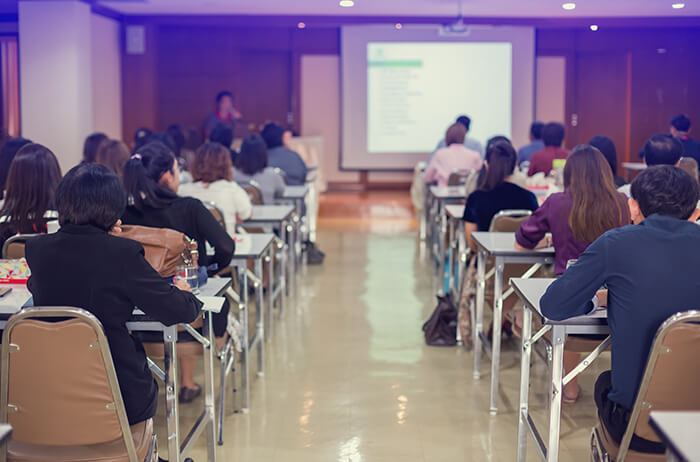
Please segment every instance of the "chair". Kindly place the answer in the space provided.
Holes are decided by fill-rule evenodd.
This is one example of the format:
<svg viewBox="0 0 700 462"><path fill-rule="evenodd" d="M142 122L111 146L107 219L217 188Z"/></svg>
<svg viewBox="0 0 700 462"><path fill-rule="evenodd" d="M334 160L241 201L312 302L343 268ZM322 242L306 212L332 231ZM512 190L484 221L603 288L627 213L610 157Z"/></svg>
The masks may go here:
<svg viewBox="0 0 700 462"><path fill-rule="evenodd" d="M465 197L467 196L476 189L479 175L479 170L474 170L468 169L466 170L456 170L452 172L448 178L448 186L459 186L464 185L466 189L465 193Z"/></svg>
<svg viewBox="0 0 700 462"><path fill-rule="evenodd" d="M227 230L226 224L223 212L215 203L211 202L204 202L205 206L214 217L224 230Z"/></svg>
<svg viewBox="0 0 700 462"><path fill-rule="evenodd" d="M600 422L593 430L591 437L591 461L666 461L664 454L650 454L634 451L629 448L633 434L651 441L660 442L659 438L649 424L649 415L650 411L700 411L700 369L694 366L700 353L700 311L693 310L675 314L666 320L658 329L649 356L647 364L631 414L629 423L620 445L615 443Z"/></svg>
<svg viewBox="0 0 700 462"><path fill-rule="evenodd" d="M252 205L263 205L263 198L262 193L257 182L251 180L250 183L243 184L239 185L245 190L249 197L251 201Z"/></svg>
<svg viewBox="0 0 700 462"><path fill-rule="evenodd" d="M286 186L288 183L287 179L288 181L287 175L285 171L279 168L273 168L274 172L278 174L283 180Z"/></svg>
<svg viewBox="0 0 700 462"><path fill-rule="evenodd" d="M4 243L2 249L2 259L18 259L25 258L25 246L27 241L32 238L41 235L39 234L18 234L7 239Z"/></svg>
<svg viewBox="0 0 700 462"><path fill-rule="evenodd" d="M494 216L490 224L489 232L516 232L520 226L528 217L532 215L532 211L528 210L502 210Z"/></svg>
<svg viewBox="0 0 700 462"><path fill-rule="evenodd" d="M151 419L130 427L107 340L100 322L89 312L78 308L52 307L48 308L27 308L12 316L5 327L2 339L2 367L0 377L0 422L12 424L13 433L5 451L0 454L0 461L65 461L154 462L158 460L156 440ZM49 322L48 318L62 318L60 322Z"/></svg>

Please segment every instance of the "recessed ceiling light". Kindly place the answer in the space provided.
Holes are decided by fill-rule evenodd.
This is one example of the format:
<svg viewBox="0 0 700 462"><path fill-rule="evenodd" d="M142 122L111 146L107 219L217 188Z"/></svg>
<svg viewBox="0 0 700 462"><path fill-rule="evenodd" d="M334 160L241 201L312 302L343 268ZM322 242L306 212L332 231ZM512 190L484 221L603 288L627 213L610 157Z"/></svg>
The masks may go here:
<svg viewBox="0 0 700 462"><path fill-rule="evenodd" d="M566 10L572 10L576 8L576 4L574 3L564 3L563 5L562 3L562 8Z"/></svg>
<svg viewBox="0 0 700 462"><path fill-rule="evenodd" d="M299 29L303 29L306 28L306 24L303 22L299 22L297 25L297 26Z"/></svg>
<svg viewBox="0 0 700 462"><path fill-rule="evenodd" d="M402 27L403 27L401 23L396 23L395 26L396 29L402 29Z"/></svg>
<svg viewBox="0 0 700 462"><path fill-rule="evenodd" d="M672 8L675 9L681 9L685 7L685 4L683 3L674 3L673 5L672 3Z"/></svg>
<svg viewBox="0 0 700 462"><path fill-rule="evenodd" d="M354 1L352 0L341 0L338 4L342 7L353 7L354 5Z"/></svg>
<svg viewBox="0 0 700 462"><path fill-rule="evenodd" d="M590 30L593 31L598 31L599 27L599 26L595 24L591 24L593 25L590 25Z"/></svg>

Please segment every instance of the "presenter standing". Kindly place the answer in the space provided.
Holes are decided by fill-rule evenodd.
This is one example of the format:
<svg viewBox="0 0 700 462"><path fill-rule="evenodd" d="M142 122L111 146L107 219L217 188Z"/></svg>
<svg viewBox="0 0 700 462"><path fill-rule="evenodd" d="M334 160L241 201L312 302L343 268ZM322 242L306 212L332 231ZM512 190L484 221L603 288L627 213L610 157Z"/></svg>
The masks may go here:
<svg viewBox="0 0 700 462"><path fill-rule="evenodd" d="M217 109L215 113L209 115L206 120L204 126L204 132L205 138L208 138L217 125L222 124L230 126L233 131L235 125L235 121L241 119L242 115L235 107L233 94L229 91L222 91L217 94L216 101Z"/></svg>

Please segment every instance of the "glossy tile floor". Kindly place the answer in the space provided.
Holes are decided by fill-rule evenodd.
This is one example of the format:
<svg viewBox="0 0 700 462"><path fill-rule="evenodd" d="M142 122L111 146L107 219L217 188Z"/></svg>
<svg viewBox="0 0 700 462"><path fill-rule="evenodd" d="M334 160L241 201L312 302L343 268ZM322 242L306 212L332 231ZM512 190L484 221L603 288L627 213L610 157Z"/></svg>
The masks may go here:
<svg viewBox="0 0 700 462"><path fill-rule="evenodd" d="M250 415L234 414L229 406L225 422L225 443L217 452L219 460L233 461L320 462L515 461L519 385L519 356L516 341L504 341L501 377L501 413L493 418L488 414L489 363L485 362L481 381L472 379L472 354L460 348L425 347L420 327L434 306L437 283L417 241L414 221L404 213L411 208L406 194L391 193L366 196L334 195L324 199L318 243L327 256L323 267L308 267L301 279L299 292L282 320L276 315L267 347L266 376L253 379ZM583 396L576 405L564 405L560 461L588 461L588 441L595 413L591 392L596 375L610 365L606 357L582 375ZM533 380L530 398L537 425L545 425L546 373L543 361L533 358ZM188 429L202 403L181 406L181 421ZM161 402L157 420L162 458L167 456L163 427L163 406ZM196 462L206 461L206 452L202 438L191 455ZM346 208L348 213L323 213L329 206ZM538 460L533 444L529 444L528 460ZM372 217L371 209L380 210L380 217Z"/></svg>

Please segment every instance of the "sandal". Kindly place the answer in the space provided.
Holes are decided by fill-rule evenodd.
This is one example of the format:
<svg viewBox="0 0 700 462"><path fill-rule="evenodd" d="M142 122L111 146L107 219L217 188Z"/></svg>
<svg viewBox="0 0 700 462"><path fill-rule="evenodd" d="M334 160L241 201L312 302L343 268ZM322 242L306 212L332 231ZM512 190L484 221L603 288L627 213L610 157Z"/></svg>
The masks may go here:
<svg viewBox="0 0 700 462"><path fill-rule="evenodd" d="M190 403L201 394L201 387L198 385L196 385L196 388L181 387L179 397L179 403Z"/></svg>

